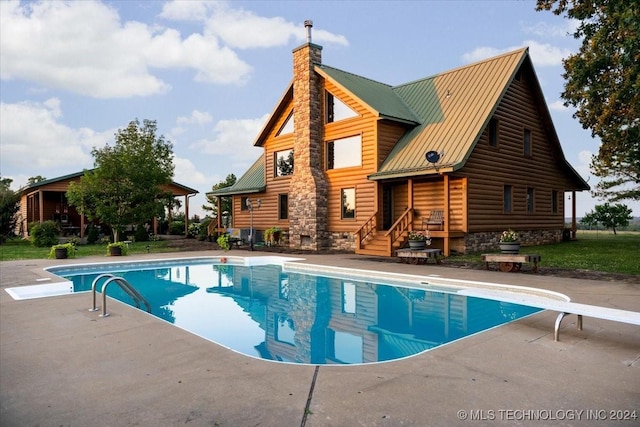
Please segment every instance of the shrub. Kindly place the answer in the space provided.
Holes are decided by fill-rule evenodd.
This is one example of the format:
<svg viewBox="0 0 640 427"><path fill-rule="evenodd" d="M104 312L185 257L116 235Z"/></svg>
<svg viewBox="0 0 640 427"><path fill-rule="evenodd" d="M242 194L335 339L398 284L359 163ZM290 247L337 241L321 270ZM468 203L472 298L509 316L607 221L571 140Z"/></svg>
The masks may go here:
<svg viewBox="0 0 640 427"><path fill-rule="evenodd" d="M93 244L97 242L99 238L99 232L98 228L92 225L90 225L88 229L87 238L87 243L89 244Z"/></svg>
<svg viewBox="0 0 640 427"><path fill-rule="evenodd" d="M229 250L230 248L229 238L228 234L222 234L217 238L217 242L221 249L225 250Z"/></svg>
<svg viewBox="0 0 640 427"><path fill-rule="evenodd" d="M45 247L58 244L58 240L59 231L56 222L50 220L42 223L35 222L30 224L30 237L34 246L39 247Z"/></svg>
<svg viewBox="0 0 640 427"><path fill-rule="evenodd" d="M185 225L184 222L180 221L173 221L171 224L170 231L169 231L171 235L180 235L184 234Z"/></svg>
<svg viewBox="0 0 640 427"><path fill-rule="evenodd" d="M127 255L128 251L128 247L129 248L127 244L123 242L116 242L114 243L109 243L107 246L107 255L110 255L111 248L114 247L119 247L121 250L121 255L123 256Z"/></svg>
<svg viewBox="0 0 640 427"><path fill-rule="evenodd" d="M199 229L198 233L196 237L198 241L204 241L208 236L208 227L212 220L211 218L206 218L201 221L199 225Z"/></svg>
<svg viewBox="0 0 640 427"><path fill-rule="evenodd" d="M136 228L134 235L134 240L137 242L144 242L149 241L149 234L146 228L143 224L139 224Z"/></svg>
<svg viewBox="0 0 640 427"><path fill-rule="evenodd" d="M194 238L198 236L200 232L200 224L198 223L190 223L188 227L188 231L187 236L189 238Z"/></svg>

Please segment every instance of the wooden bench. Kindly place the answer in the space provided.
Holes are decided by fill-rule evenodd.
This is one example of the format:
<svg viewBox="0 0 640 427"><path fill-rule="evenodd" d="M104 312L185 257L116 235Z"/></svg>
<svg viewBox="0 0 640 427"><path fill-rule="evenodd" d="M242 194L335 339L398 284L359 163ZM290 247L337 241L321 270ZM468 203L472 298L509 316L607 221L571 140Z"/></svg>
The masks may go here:
<svg viewBox="0 0 640 427"><path fill-rule="evenodd" d="M523 263L533 263L532 271L537 272L538 263L540 262L541 256L537 254L483 254L482 258L485 263L485 267L488 271L490 262L497 262L500 271L507 272L511 272L520 271L521 267Z"/></svg>
<svg viewBox="0 0 640 427"><path fill-rule="evenodd" d="M434 259L436 264L440 264L442 253L440 249L424 249L416 250L408 248L403 249L398 249L395 254L400 258L401 262L415 264L426 264L429 259Z"/></svg>

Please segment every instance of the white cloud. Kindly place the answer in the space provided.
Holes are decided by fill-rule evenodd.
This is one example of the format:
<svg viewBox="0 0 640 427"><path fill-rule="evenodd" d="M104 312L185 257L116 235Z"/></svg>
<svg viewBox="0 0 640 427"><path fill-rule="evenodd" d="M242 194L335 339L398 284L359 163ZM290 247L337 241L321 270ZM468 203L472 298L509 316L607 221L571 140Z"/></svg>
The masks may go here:
<svg viewBox="0 0 640 427"><path fill-rule="evenodd" d="M196 110L193 110L190 116L186 117L187 116L181 116L176 119L177 124L190 124L203 125L212 122L212 117L209 113Z"/></svg>
<svg viewBox="0 0 640 427"><path fill-rule="evenodd" d="M563 19L560 24L554 25L547 22L538 22L534 24L525 23L522 28L524 33L533 35L544 38L550 38L548 37L566 39L567 37L571 37L576 30L580 23L580 21L572 19Z"/></svg>
<svg viewBox="0 0 640 427"><path fill-rule="evenodd" d="M478 61L507 52L509 52L523 47L528 46L530 55L535 67L562 66L562 59L572 54L569 49L557 47L550 44L542 43L532 40L526 40L519 46L513 46L501 49L492 47L479 47L470 52L463 54L463 60L468 63Z"/></svg>
<svg viewBox="0 0 640 427"><path fill-rule="evenodd" d="M160 30L136 21L122 22L117 10L103 3L79 1L67 2L58 1L22 4L17 2L0 2L0 78L5 79L20 79L35 82L40 85L64 90L98 98L116 98L162 94L172 87L149 71L154 68L193 69L197 81L224 84L242 84L252 69L228 48L220 47L217 38L194 33L183 39L178 31L171 29Z"/></svg>
<svg viewBox="0 0 640 427"><path fill-rule="evenodd" d="M262 149L253 147L253 141L270 115L265 115L256 119L226 120L222 120L217 123L214 129L214 139L202 139L192 144L189 148L205 154L220 156L229 156L231 162L240 162L248 164L252 162L262 153Z"/></svg>
<svg viewBox="0 0 640 427"><path fill-rule="evenodd" d="M98 132L88 128L73 129L59 122L62 116L59 99L52 98L42 103L32 102L23 102L14 104L0 103L0 144L2 171L3 175L18 177L21 170L37 170L39 175L49 178L80 171L93 166L93 159L90 153L93 147L100 147L113 140L114 130ZM13 178L17 186L27 183L25 178Z"/></svg>
<svg viewBox="0 0 640 427"><path fill-rule="evenodd" d="M565 106L563 101L559 100L556 100L556 101L550 104L549 105L549 109L555 111L566 111L570 110Z"/></svg>
<svg viewBox="0 0 640 427"><path fill-rule="evenodd" d="M231 48L245 49L256 48L264 48L287 45L291 40L298 42L306 41L306 30L302 23L292 23L281 17L268 17L258 16L254 12L235 7L234 3L220 1L216 2L190 1L191 2L173 1L164 5L161 17L174 20L205 21L205 34L218 38ZM312 37L314 42L326 43L347 46L348 42L346 37L323 30L313 30Z"/></svg>

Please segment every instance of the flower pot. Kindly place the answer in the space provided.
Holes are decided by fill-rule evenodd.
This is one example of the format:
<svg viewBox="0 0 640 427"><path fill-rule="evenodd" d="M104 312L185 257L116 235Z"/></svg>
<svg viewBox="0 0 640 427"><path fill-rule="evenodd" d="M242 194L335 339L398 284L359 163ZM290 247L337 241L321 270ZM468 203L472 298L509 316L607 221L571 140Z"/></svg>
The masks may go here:
<svg viewBox="0 0 640 427"><path fill-rule="evenodd" d="M121 256L122 254L122 248L118 246L114 246L109 248L109 252L111 256Z"/></svg>
<svg viewBox="0 0 640 427"><path fill-rule="evenodd" d="M520 242L501 242L499 245L502 254L518 254L519 252L520 246Z"/></svg>
<svg viewBox="0 0 640 427"><path fill-rule="evenodd" d="M422 250L426 248L426 241L424 240L409 240L409 248L413 250Z"/></svg>
<svg viewBox="0 0 640 427"><path fill-rule="evenodd" d="M58 259L67 259L68 257L67 248L56 248L55 251L55 258Z"/></svg>

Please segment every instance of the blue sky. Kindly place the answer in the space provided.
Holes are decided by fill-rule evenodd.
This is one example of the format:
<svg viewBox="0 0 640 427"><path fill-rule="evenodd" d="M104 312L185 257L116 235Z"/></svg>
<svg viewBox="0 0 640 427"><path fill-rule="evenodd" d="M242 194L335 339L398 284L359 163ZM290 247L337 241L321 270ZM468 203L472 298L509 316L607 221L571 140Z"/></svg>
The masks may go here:
<svg viewBox="0 0 640 427"><path fill-rule="evenodd" d="M0 2L0 175L14 180L14 190L25 184L30 176L56 177L94 167L90 149L114 142L114 133L135 118L157 120L159 133L174 144L175 181L201 191L191 200L190 213L201 214L206 192L232 172L239 178L262 152L251 144L292 78L292 50L305 42L304 20L313 19L313 42L323 46L323 63L392 85L408 82L527 45L567 160L592 186L598 179L589 175L588 163L599 145L562 104L562 58L578 50L579 42L570 35L576 23L548 12L535 12L535 1L196 1L130 1ZM577 196L578 217L602 202L584 193ZM639 215L640 203L625 203Z"/></svg>

